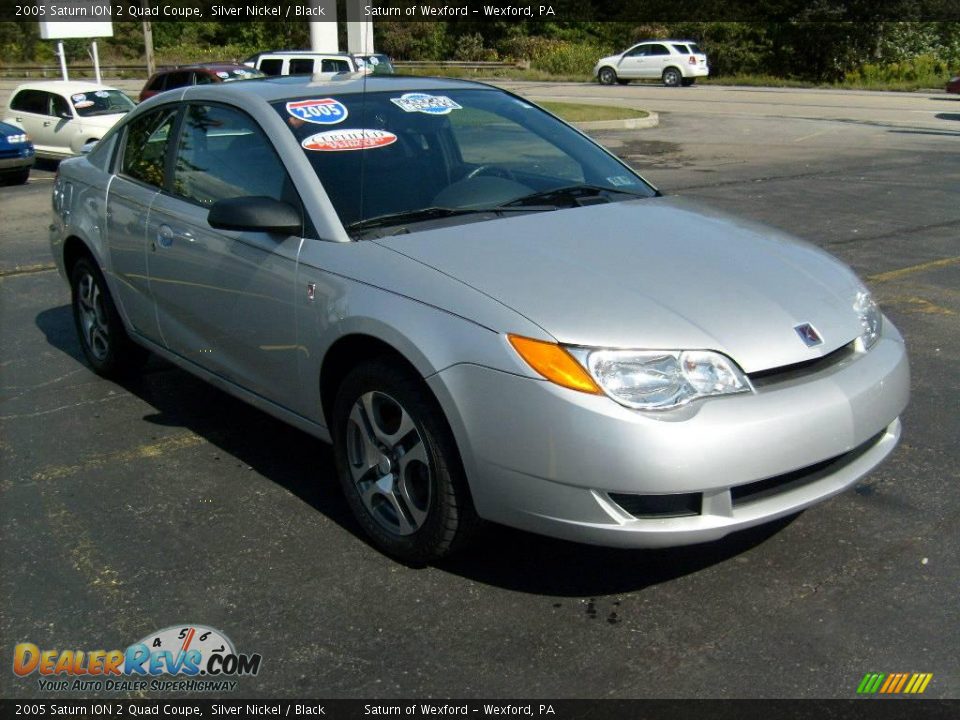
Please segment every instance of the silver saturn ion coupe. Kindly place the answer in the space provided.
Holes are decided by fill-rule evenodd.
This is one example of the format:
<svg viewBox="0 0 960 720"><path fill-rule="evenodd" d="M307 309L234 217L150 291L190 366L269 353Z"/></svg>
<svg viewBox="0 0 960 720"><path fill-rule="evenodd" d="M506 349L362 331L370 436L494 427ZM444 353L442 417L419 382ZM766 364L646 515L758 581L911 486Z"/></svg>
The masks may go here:
<svg viewBox="0 0 960 720"><path fill-rule="evenodd" d="M910 377L903 339L849 268L817 248L778 232L661 194L623 163L576 130L521 97L481 84L446 79L342 75L189 87L158 95L131 112L85 156L62 162L53 192L52 252L72 291L72 306L82 350L95 371L107 377L135 367L148 350L334 446L337 474L352 511L377 548L411 563L431 562L463 546L484 519L574 541L621 547L658 547L703 542L793 513L844 490L883 460L898 443Z"/></svg>

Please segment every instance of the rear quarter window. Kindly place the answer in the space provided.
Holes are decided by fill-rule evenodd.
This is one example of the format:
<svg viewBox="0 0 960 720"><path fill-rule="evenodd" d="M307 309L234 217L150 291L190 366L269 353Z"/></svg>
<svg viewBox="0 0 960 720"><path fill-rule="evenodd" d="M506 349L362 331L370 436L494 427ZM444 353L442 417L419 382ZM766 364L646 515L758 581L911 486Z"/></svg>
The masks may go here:
<svg viewBox="0 0 960 720"><path fill-rule="evenodd" d="M271 76L278 76L282 74L283 60L279 58L273 58L269 59L264 59L260 61L259 69L266 75Z"/></svg>
<svg viewBox="0 0 960 720"><path fill-rule="evenodd" d="M686 54L690 54L690 50L689 50L687 45L681 44L673 44L673 47L678 53L686 55Z"/></svg>

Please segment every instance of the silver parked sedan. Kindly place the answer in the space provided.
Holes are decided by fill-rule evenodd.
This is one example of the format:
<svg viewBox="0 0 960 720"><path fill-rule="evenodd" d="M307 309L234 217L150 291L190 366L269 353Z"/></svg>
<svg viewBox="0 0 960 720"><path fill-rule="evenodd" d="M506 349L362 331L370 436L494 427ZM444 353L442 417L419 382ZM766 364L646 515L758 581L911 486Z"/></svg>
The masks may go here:
<svg viewBox="0 0 960 720"><path fill-rule="evenodd" d="M909 371L903 340L850 269L820 250L779 232L660 194L628 167L577 131L522 98L485 85L454 80L347 75L191 87L152 98L133 111L86 156L62 163L53 191L52 253L70 284L77 331L88 362L103 376L131 369L150 350L242 399L334 445L338 476L355 517L379 548L406 561L429 562L462 547L484 519L563 538L609 546L648 547L703 542L798 511L847 488L889 455L900 437L900 415L908 401Z"/></svg>

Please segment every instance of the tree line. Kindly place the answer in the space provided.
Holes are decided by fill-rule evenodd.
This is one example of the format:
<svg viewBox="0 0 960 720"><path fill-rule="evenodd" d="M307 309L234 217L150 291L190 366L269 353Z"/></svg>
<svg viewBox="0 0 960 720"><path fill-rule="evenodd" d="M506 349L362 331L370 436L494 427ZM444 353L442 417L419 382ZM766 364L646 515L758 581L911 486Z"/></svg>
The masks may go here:
<svg viewBox="0 0 960 720"><path fill-rule="evenodd" d="M713 75L756 74L820 82L837 82L867 66L907 65L919 58L960 72L960 23L944 21L895 22L882 20L839 21L794 19L781 21L735 22L602 22L594 21L538 22L526 21L374 22L376 49L400 60L489 60L528 61L533 68L556 74L587 74L598 57L620 50L639 40L671 37L695 40L708 53ZM309 30L305 21L228 23L212 22L164 22L152 24L154 43L160 61L180 63L240 59L259 50L309 47ZM53 42L40 39L37 23L0 23L0 61L4 64L53 62ZM142 24L138 22L114 22L114 37L100 40L101 57L108 61L135 62L143 58ZM87 42L72 39L65 43L70 62L85 62ZM345 29L341 27L341 48L346 46Z"/></svg>

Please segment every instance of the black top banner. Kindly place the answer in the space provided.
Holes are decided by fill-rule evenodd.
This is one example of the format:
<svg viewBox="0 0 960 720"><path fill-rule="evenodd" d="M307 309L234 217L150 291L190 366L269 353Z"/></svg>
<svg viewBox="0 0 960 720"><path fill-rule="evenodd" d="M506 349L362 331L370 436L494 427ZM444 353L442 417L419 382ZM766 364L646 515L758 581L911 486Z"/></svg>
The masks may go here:
<svg viewBox="0 0 960 720"><path fill-rule="evenodd" d="M548 22L583 21L606 22L664 22L709 21L765 22L960 21L960 0L779 0L577 0L418 0L347 0L346 4L332 0L0 0L0 20L23 22L94 22L138 20L156 22L210 21L233 22L266 21L309 21L382 20L411 22L470 21L508 22L513 21Z"/></svg>

